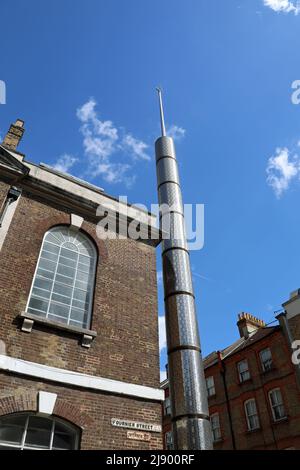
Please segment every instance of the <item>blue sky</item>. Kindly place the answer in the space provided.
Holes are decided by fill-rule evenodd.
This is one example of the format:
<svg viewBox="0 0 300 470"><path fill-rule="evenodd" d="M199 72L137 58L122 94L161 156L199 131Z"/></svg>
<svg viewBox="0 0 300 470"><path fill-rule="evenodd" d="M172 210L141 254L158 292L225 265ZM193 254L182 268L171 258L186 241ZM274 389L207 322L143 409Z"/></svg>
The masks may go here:
<svg viewBox="0 0 300 470"><path fill-rule="evenodd" d="M6 81L7 105L0 105L0 135L4 135L9 124L18 117L25 119L26 131L20 148L30 160L55 165L100 186L113 195L128 195L130 202L156 203L156 185L153 143L160 133L155 88L159 83L164 90L167 126L175 136L185 203L205 203L205 247L191 255L201 335L204 354L224 347L237 338L236 320L239 311L248 311L270 322L291 290L300 287L298 250L300 235L299 213L300 179L300 107L291 102L292 83L300 78L300 50L299 45L300 7L286 0L167 0L163 1L119 0L53 0L49 2L15 0L14 4L7 0L1 0L0 80ZM163 313L161 286L159 314ZM162 350L162 368L165 361L165 350Z"/></svg>

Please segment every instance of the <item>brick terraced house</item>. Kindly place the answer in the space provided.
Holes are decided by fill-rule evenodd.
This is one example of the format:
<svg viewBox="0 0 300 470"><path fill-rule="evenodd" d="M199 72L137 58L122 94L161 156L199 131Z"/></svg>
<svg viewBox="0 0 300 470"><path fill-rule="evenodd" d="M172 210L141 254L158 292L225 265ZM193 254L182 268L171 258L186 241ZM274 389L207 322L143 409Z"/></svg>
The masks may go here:
<svg viewBox="0 0 300 470"><path fill-rule="evenodd" d="M0 426L0 449L162 449L161 416L163 393L159 387L159 364L156 265L155 249L160 235L156 228L154 216L128 204L120 203L99 188L42 164L31 163L16 149L24 132L24 121L18 120L11 127L0 147ZM117 217L116 233L133 221L140 225L142 239L100 239L95 229L100 219L95 213L99 206L104 216ZM148 239L149 230L157 236Z"/></svg>
<svg viewBox="0 0 300 470"><path fill-rule="evenodd" d="M300 358L300 354L292 342L300 340L300 289L291 294L290 299L283 304L284 311L277 316L278 323L266 326L264 322L248 313L240 314L237 324L241 338L224 350L213 352L204 359L204 363L210 416L215 450L261 450L300 449L300 374L299 365L292 362L292 354ZM166 394L163 410L163 427L165 448L172 449L172 440L168 378L160 385Z"/></svg>

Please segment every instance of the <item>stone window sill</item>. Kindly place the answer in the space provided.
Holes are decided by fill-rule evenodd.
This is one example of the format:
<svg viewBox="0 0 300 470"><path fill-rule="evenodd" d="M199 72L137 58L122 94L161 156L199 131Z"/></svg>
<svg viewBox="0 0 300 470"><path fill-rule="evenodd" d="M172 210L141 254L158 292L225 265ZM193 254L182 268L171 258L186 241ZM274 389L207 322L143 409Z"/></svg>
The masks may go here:
<svg viewBox="0 0 300 470"><path fill-rule="evenodd" d="M248 385L252 383L253 382L252 377L251 377L247 379L242 381L240 379L239 381L239 385L242 386L246 384L248 384Z"/></svg>
<svg viewBox="0 0 300 470"><path fill-rule="evenodd" d="M250 435L255 433L260 432L262 431L261 427L257 427L259 428L251 429L247 429L246 434Z"/></svg>
<svg viewBox="0 0 300 470"><path fill-rule="evenodd" d="M275 426L280 424L285 423L289 421L289 418L290 417L286 416L285 417L275 420L273 418L272 425L276 425Z"/></svg>
<svg viewBox="0 0 300 470"><path fill-rule="evenodd" d="M87 329L69 325L58 322L51 321L43 317L26 312L22 312L19 317L23 320L22 323L21 330L30 334L35 323L52 328L57 329L75 334L77 334L82 337L81 340L81 344L83 347L90 348L92 342L97 335L97 332L92 330Z"/></svg>

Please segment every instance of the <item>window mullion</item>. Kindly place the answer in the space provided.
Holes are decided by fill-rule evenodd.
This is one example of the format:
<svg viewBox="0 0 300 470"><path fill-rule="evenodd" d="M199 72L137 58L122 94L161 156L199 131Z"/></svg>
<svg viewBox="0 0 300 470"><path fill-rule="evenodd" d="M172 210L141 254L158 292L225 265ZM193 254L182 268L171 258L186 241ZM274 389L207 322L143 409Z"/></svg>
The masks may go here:
<svg viewBox="0 0 300 470"><path fill-rule="evenodd" d="M53 293L55 281L57 274L57 272L59 264L60 257L61 253L62 245L59 246L58 258L54 274L53 281L50 293L48 306L46 314L46 318L48 318L50 307L52 300Z"/></svg>
<svg viewBox="0 0 300 470"><path fill-rule="evenodd" d="M71 323L70 322L72 306L73 306L74 293L75 289L75 285L77 277L79 261L79 253L77 250L77 260L76 264L75 273L72 290L71 297L70 307L69 311L68 322L67 324Z"/></svg>
<svg viewBox="0 0 300 470"><path fill-rule="evenodd" d="M29 421L29 417L28 415L26 421L25 425L24 430L22 437L21 444L21 450L25 449L24 448L24 447L27 433Z"/></svg>
<svg viewBox="0 0 300 470"><path fill-rule="evenodd" d="M54 419L52 423L51 432L50 441L49 450L52 450L54 438L55 428L55 421Z"/></svg>

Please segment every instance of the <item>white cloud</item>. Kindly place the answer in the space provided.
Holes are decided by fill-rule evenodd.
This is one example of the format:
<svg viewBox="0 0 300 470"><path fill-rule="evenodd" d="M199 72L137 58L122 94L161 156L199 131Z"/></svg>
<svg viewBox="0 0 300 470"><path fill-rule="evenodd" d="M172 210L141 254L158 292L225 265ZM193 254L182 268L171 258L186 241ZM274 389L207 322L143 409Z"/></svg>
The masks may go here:
<svg viewBox="0 0 300 470"><path fill-rule="evenodd" d="M293 12L297 16L300 12L300 1L298 0L263 0L265 6L269 7L270 8L276 12L281 12L288 13Z"/></svg>
<svg viewBox="0 0 300 470"><path fill-rule="evenodd" d="M66 173L71 169L78 160L79 159L69 154L63 154L58 158L56 162L53 166L56 170Z"/></svg>
<svg viewBox="0 0 300 470"><path fill-rule="evenodd" d="M151 158L145 151L149 146L142 141L136 139L129 134L127 134L123 139L122 143L124 147L124 148L128 148L129 151L132 151L133 155L134 158L149 161L151 160Z"/></svg>
<svg viewBox="0 0 300 470"><path fill-rule="evenodd" d="M176 125L172 125L171 127L167 129L167 135L175 140L180 140L184 137L186 132L185 129Z"/></svg>
<svg viewBox="0 0 300 470"><path fill-rule="evenodd" d="M161 270L157 272L157 284L160 285L162 284L163 278L163 273Z"/></svg>
<svg viewBox="0 0 300 470"><path fill-rule="evenodd" d="M160 370L160 380L162 383L165 379L166 381L167 376L166 371L162 370Z"/></svg>
<svg viewBox="0 0 300 470"><path fill-rule="evenodd" d="M166 342L166 328L165 319L165 315L161 315L163 316L159 316L158 321L159 319L159 346L160 352L164 349L165 349L167 345Z"/></svg>
<svg viewBox="0 0 300 470"><path fill-rule="evenodd" d="M122 128L118 128L109 120L100 120L96 108L97 102L92 98L77 109L77 116L82 124L80 129L83 136L83 145L85 154L87 158L87 163L86 174L91 177L102 176L104 180L110 183L117 183L122 182L129 188L135 180L135 176L132 172L134 163L133 162L137 160L150 160L150 156L146 152L148 145L142 141L137 139L130 134L123 131Z"/></svg>
<svg viewBox="0 0 300 470"><path fill-rule="evenodd" d="M296 177L300 175L300 160L298 154L291 157L290 152L287 148L277 148L275 155L270 157L268 161L267 170L267 183L271 186L274 191L277 198L281 197L284 191L288 189L291 183Z"/></svg>

